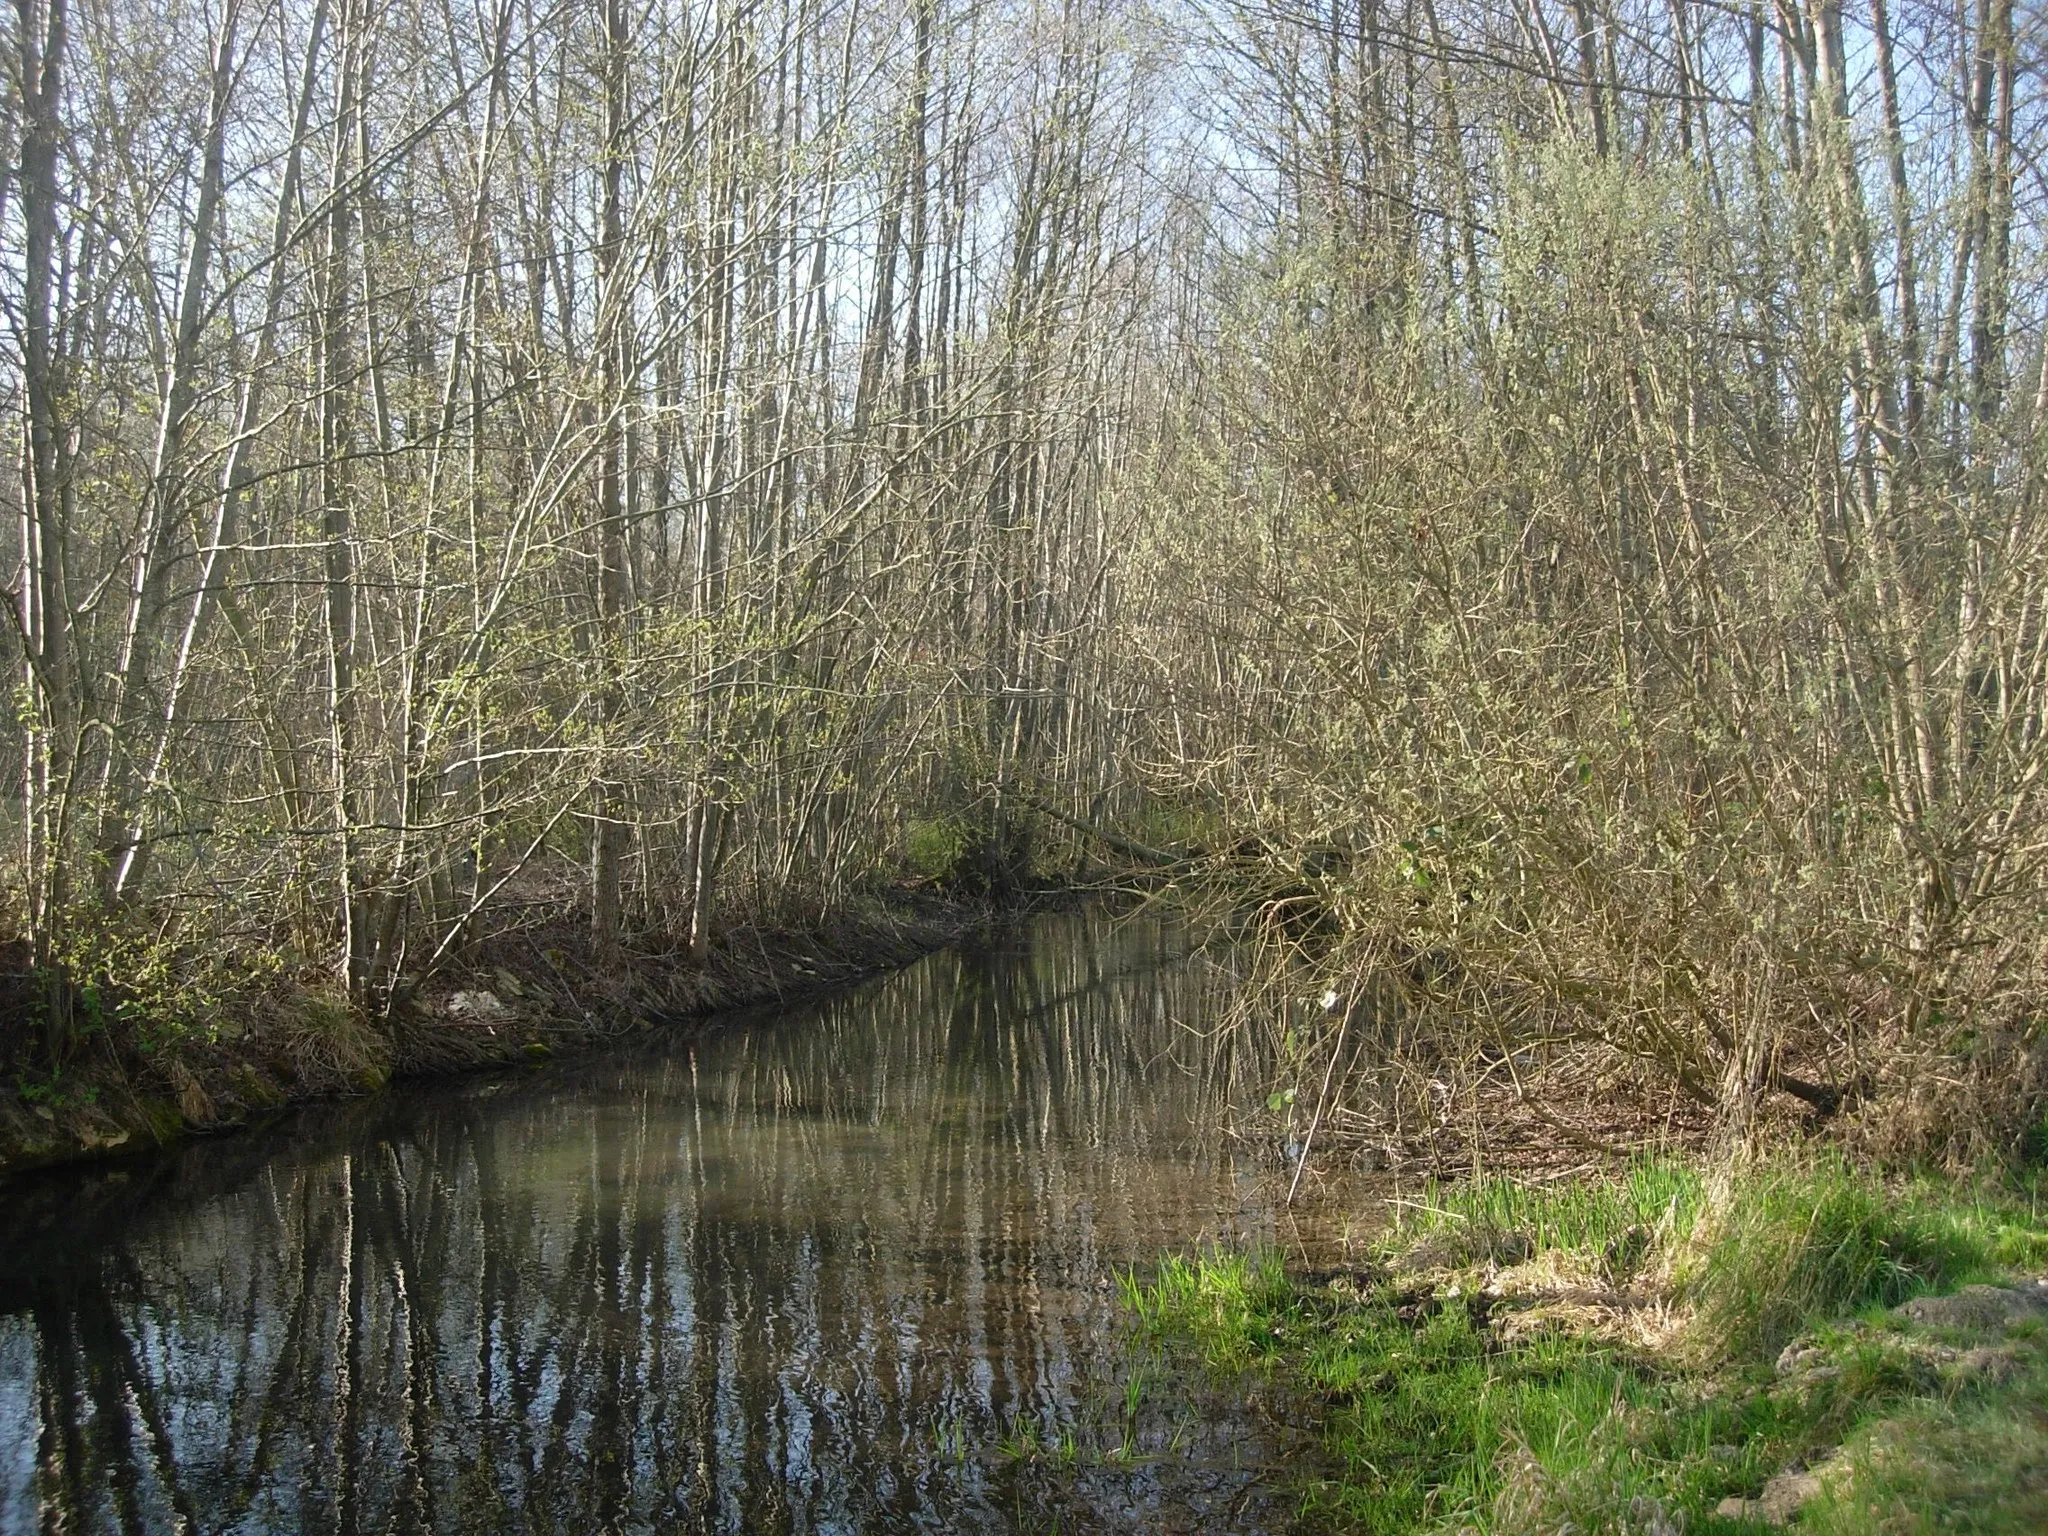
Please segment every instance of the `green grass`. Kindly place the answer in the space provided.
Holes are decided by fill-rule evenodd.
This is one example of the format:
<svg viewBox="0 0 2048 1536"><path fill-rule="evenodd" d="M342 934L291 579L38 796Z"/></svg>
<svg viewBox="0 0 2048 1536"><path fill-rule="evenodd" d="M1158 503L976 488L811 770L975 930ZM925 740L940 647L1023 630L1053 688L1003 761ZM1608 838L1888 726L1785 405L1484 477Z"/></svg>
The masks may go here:
<svg viewBox="0 0 2048 1536"><path fill-rule="evenodd" d="M1852 1497L1830 1496L1802 1516L1801 1529L1837 1536L1863 1536L1867 1533L1975 1533L1979 1536L2016 1536L2048 1530L2048 1375L2037 1360L2027 1379L1959 1402L1935 1395L1910 1401L1893 1414L1859 1427L1845 1449L1857 1472Z"/></svg>
<svg viewBox="0 0 2048 1536"><path fill-rule="evenodd" d="M1277 1341L1269 1331L1270 1320L1283 1316L1295 1292L1276 1253L1248 1253L1221 1252L1194 1258L1170 1256L1160 1262L1152 1282L1143 1285L1133 1273L1118 1276L1124 1305L1135 1314L1140 1333L1156 1337L1171 1335L1192 1342L1208 1362L1236 1368L1271 1353Z"/></svg>
<svg viewBox="0 0 2048 1536"><path fill-rule="evenodd" d="M1683 1241L1691 1235L1705 1202L1704 1181L1694 1169L1667 1159L1643 1159L1618 1179L1533 1185L1498 1176L1484 1176L1449 1185L1431 1183L1420 1198L1398 1203L1390 1244L1406 1250L1419 1267L1455 1269L1482 1263L1512 1263L1548 1250L1585 1254L1611 1280L1624 1280L1655 1249Z"/></svg>
<svg viewBox="0 0 2048 1536"><path fill-rule="evenodd" d="M2010 1376L1968 1375L1938 1340L1896 1322L1884 1310L1911 1294L2048 1266L2048 1236L2035 1185L1878 1180L1832 1158L1739 1178L1716 1196L1691 1169L1649 1162L1604 1185L1535 1188L1493 1178L1428 1191L1384 1238L1385 1276L1361 1292L1294 1285L1273 1254L1222 1253L1166 1260L1148 1283L1128 1276L1123 1290L1140 1332L1224 1371L1277 1373L1319 1420L1328 1465L1302 1481L1304 1505L1331 1529L1368 1533L1553 1530L1652 1532L1682 1518L1691 1534L1764 1529L1714 1516L1721 1499L1755 1496L1772 1473L1837 1449L1855 1474L1841 1499L1809 1507L1801 1525L1835 1532L2048 1529L2048 1328L1999 1343L2016 1355ZM1650 1350L1562 1325L1506 1337L1492 1325L1478 1288L1495 1266L1549 1251L1577 1256L1581 1268L1625 1269L1693 1311L1696 1321L1675 1347ZM1776 1351L1796 1337L1821 1366L1779 1378Z"/></svg>
<svg viewBox="0 0 2048 1536"><path fill-rule="evenodd" d="M1485 1176L1449 1185L1431 1184L1421 1199L1398 1206L1400 1234L1415 1237L1480 1230L1526 1235L1537 1249L1599 1250L1640 1229L1683 1237L1690 1235L1704 1202L1705 1183L1696 1169L1668 1159L1641 1159L1619 1179L1533 1185L1498 1176Z"/></svg>
<svg viewBox="0 0 2048 1536"><path fill-rule="evenodd" d="M1708 1324L1733 1350L1773 1351L1814 1320L1897 1303L1925 1291L1940 1291L2048 1259L2048 1237L2008 1189L1997 1199L1986 1185L1970 1189L1930 1179L1884 1185L1832 1158L1795 1170L1763 1174L1740 1182L1716 1216L1712 1236L1680 1291L1698 1303Z"/></svg>

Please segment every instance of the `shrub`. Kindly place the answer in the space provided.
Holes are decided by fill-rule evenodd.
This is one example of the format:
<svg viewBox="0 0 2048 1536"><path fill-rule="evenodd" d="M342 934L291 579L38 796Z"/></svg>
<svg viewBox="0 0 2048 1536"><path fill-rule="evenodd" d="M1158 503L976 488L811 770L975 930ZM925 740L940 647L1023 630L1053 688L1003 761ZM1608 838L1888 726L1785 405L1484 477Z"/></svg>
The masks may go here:
<svg viewBox="0 0 2048 1536"><path fill-rule="evenodd" d="M954 876L969 845L969 834L956 821L943 819L911 820L905 829L904 852L909 865L918 873L929 878L944 880Z"/></svg>

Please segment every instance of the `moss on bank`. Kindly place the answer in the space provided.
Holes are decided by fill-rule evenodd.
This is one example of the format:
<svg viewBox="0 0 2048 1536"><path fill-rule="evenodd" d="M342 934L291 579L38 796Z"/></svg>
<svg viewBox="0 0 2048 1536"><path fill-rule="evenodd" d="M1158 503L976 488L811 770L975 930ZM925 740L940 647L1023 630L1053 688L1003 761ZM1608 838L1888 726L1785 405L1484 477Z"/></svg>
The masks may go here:
<svg viewBox="0 0 2048 1536"><path fill-rule="evenodd" d="M37 1058L0 1063L0 1175L73 1161L146 1150L190 1132L223 1129L260 1118L291 1103L376 1092L392 1080L553 1059L653 1026L764 1002L790 1000L916 959L991 919L985 907L906 892L782 922L739 923L726 931L701 963L661 948L604 959L591 953L586 926L565 922L495 936L427 986L410 989L375 1020L324 979L273 975L214 997L173 1031L146 1010L113 1010L89 1031L60 1070Z"/></svg>
<svg viewBox="0 0 2048 1536"><path fill-rule="evenodd" d="M1257 1372L1290 1386L1318 1424L1326 1457L1299 1487L1313 1525L1353 1532L1630 1532L1645 1536L1756 1531L1783 1525L1838 1533L2048 1530L2048 1288L2033 1282L2048 1266L2042 1179L1884 1181L1831 1159L1711 1181L1680 1165L1651 1162L1602 1184L1539 1188L1488 1179L1433 1190L1407 1204L1361 1270L1292 1278L1271 1253L1172 1258L1124 1290L1142 1332L1226 1372Z"/></svg>

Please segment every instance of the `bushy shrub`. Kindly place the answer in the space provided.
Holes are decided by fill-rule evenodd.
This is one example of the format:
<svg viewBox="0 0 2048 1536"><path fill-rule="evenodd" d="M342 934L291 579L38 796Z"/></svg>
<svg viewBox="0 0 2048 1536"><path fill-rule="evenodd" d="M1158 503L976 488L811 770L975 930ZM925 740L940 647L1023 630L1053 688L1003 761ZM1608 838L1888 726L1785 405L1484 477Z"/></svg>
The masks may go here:
<svg viewBox="0 0 2048 1536"><path fill-rule="evenodd" d="M939 818L926 820L911 820L906 827L904 837L904 856L911 868L920 875L937 880L949 879L956 873L970 842L969 834L959 823L950 819Z"/></svg>

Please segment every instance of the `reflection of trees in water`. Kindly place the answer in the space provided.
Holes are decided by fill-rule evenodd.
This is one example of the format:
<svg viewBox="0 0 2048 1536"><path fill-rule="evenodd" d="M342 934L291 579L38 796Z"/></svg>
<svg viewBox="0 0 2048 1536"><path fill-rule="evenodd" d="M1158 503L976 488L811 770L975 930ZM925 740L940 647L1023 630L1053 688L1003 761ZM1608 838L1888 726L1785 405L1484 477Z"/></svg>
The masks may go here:
<svg viewBox="0 0 2048 1536"><path fill-rule="evenodd" d="M323 1143L290 1145L238 1185L143 1212L114 1243L67 1263L17 1255L16 1308L0 1322L0 1409L38 1435L33 1458L0 1459L0 1519L39 1508L46 1528L396 1530L827 1526L893 1512L993 1518L979 1465L941 1455L939 1428L957 1423L979 1436L1023 1413L1054 1432L1083 1370L1119 1347L1105 1267L1189 1238L1237 1210L1234 1172L1197 1128L1229 1101L1237 1063L1195 1029L1221 980L1208 966L1173 964L1172 936L1144 923L1079 938L1069 917L1017 954L946 956L798 1016L494 1090L400 1096Z"/></svg>

